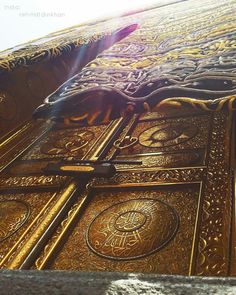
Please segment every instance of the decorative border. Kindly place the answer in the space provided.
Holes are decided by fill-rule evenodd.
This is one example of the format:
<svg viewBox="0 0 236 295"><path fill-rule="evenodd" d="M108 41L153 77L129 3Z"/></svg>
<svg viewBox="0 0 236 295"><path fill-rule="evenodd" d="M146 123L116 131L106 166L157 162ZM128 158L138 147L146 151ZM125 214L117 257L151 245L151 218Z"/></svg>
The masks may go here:
<svg viewBox="0 0 236 295"><path fill-rule="evenodd" d="M60 244L61 240L72 225L77 216L79 215L82 208L83 208L87 201L89 197L90 188L94 181L95 180L91 180L86 186L85 190L80 197L71 208L68 212L66 216L60 224L40 254L38 258L35 262L32 268L35 268L41 270L47 268L48 264L50 260L57 248Z"/></svg>
<svg viewBox="0 0 236 295"><path fill-rule="evenodd" d="M229 267L229 253L231 229L232 205L231 184L232 186L229 165L229 152L230 146L229 142L230 120L230 116L226 113L221 112L213 114L212 129L208 157L208 166L203 186L202 199L199 222L198 237L198 242L195 243L198 247L196 257L196 265L193 274L200 275L228 275Z"/></svg>
<svg viewBox="0 0 236 295"><path fill-rule="evenodd" d="M230 120L227 113L220 113L213 114L212 130L208 155L208 170L202 167L194 168L156 170L148 169L142 172L134 171L118 172L116 176L108 180L107 179L93 180L93 188L128 186L136 184L137 186L155 184L155 182L161 185L175 182L176 184L189 182L191 183L203 181L203 189L201 193L201 197L198 222L196 229L193 253L191 270L190 274L201 275L228 275L231 214L232 204L230 187L231 183L229 164L229 156L227 152L228 144L228 135ZM61 224L56 233L45 248L36 262L36 268L41 269L45 268L49 262L52 255L57 247L60 246L60 240L76 218L81 213L81 204L79 200L70 210L67 217ZM86 201L87 195L82 202Z"/></svg>
<svg viewBox="0 0 236 295"><path fill-rule="evenodd" d="M138 171L127 171L117 172L115 176L109 179L102 179L102 178L94 180L94 186L97 187L112 186L110 185L122 186L128 184L139 184L154 183L152 184L159 183L176 183L201 182L205 174L205 168L201 167L195 167L193 168L183 168L175 169L177 168L169 169L162 169L158 170L154 168L149 168L142 172Z"/></svg>
<svg viewBox="0 0 236 295"><path fill-rule="evenodd" d="M65 182L67 178L62 176L56 175L55 176L51 175L51 176L40 175L38 176L17 176L0 178L0 192L1 190L12 189L19 189L21 190L25 188L25 189L38 188L49 187L51 188L60 186Z"/></svg>

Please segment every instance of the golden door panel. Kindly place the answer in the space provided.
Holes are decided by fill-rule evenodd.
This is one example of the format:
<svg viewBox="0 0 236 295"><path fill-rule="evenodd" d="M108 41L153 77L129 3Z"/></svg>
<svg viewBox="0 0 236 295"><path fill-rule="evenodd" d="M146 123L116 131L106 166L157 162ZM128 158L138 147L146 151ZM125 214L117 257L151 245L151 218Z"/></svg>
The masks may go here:
<svg viewBox="0 0 236 295"><path fill-rule="evenodd" d="M173 151L186 149L203 148L207 145L208 136L210 119L210 115L203 115L203 116L170 118L168 119L161 120L139 121L135 129L132 133L132 136L138 138L138 145L134 145L133 149L135 153L139 153L159 151Z"/></svg>
<svg viewBox="0 0 236 295"><path fill-rule="evenodd" d="M104 131L104 125L99 126L83 127L65 128L65 127L53 129L33 148L27 153L23 156L23 160L49 159L71 157L69 158L81 159L92 146L99 137Z"/></svg>
<svg viewBox="0 0 236 295"><path fill-rule="evenodd" d="M182 274L215 275L227 275L229 270L230 252L232 199L229 149L230 151L230 119L227 113L219 112L211 115L199 114L191 117L185 116L161 118L153 114L139 119L136 115L128 121L117 120L108 126L74 127L53 128L8 167L1 176L0 183L2 196L16 196L19 189L26 191L20 196L42 196L50 194L45 191L57 189L58 195L46 210L38 208L38 203L32 203L34 210L43 210L42 220L34 217L36 227L40 225L40 235L33 234L34 228L27 225L28 212L24 202L7 202L9 208L18 208L18 223L8 232L2 230L3 244L14 238L12 246L8 244L9 253L3 253L2 267L22 268L55 269L128 271ZM42 175L41 169L50 161L57 161L64 157L96 159L102 155L104 158L113 155L121 159L142 159L143 165L117 165L118 171L113 177L93 180L92 192L87 195L77 192L78 200L71 195L81 185L77 181L65 186L63 194L60 190L67 177ZM60 215L57 221L57 229L52 231L44 239L44 245L38 249L38 242L68 200L69 204ZM132 146L124 149L118 149L111 142L121 141L128 134L139 139ZM85 136L80 136L80 130L94 133L96 138L89 137L84 147ZM151 139L157 147L144 146L151 142L147 136L151 131ZM35 256L28 257L36 244ZM203 132L204 123L208 129ZM174 126L169 129L162 126ZM163 214L167 217L163 223ZM8 195L5 190L12 190ZM16 237L19 232L23 237Z"/></svg>
<svg viewBox="0 0 236 295"><path fill-rule="evenodd" d="M207 149L204 153L204 166L189 166L176 168L150 167L123 165L117 165L118 171L113 177L93 180L94 189L87 199L84 195L79 197L78 202L72 208L37 260L35 266L39 269L55 269L128 271L185 274L212 275L227 275L229 268L230 229L232 205L230 188L231 184L231 176L229 168L230 160L229 155L226 151L230 149L229 133L230 129L228 114L222 112L207 116L196 116L192 118L197 122L207 117L209 130L200 134L197 148L176 150L176 153L194 152L200 148ZM145 204L153 209L157 217L148 228L149 232L145 236L145 225L148 225L148 217L139 210ZM133 117L129 122L118 137L119 142L128 134L135 135L137 117ZM168 231L163 226L159 233L154 230L162 225L161 216L156 212L164 212L167 217ZM144 229L144 235L140 240L138 234L126 239L126 232L138 232ZM113 146L108 152L108 156L114 155L117 149ZM160 121L151 119L148 124L156 125ZM174 119L161 119L164 123ZM140 120L140 124L144 124L148 120ZM189 120L189 117L182 117L183 121ZM124 154L125 149L121 149L119 153ZM143 160L148 155L142 153ZM148 235L152 240L144 240ZM141 146L138 142L133 148ZM190 137L188 144L194 139ZM159 156L154 152L153 157ZM181 142L181 146L187 143Z"/></svg>
<svg viewBox="0 0 236 295"><path fill-rule="evenodd" d="M22 150L18 157L3 170L0 175L0 192L3 196L4 202L0 204L3 208L1 214L6 221L12 221L12 224L3 225L2 234L2 245L6 242L5 248L7 252L2 254L3 259L0 263L0 267L17 268L27 268L33 263L35 254L38 250L39 244L44 245L50 237L56 227L60 223L74 201L73 196L74 193L80 185L80 180L73 184L68 184L69 178L65 176L53 175L44 175L42 169L51 161L57 161L65 157L71 157L82 158L90 149L92 153L101 146L101 142L106 142L110 127L116 128L111 124L109 125L86 127L75 127L53 128L46 131L43 135L39 134L37 140L32 142L32 146L25 146ZM19 195L21 200L11 201ZM14 218L10 215L15 210ZM5 229L10 226L10 231ZM55 195L52 193L47 191L54 191ZM8 208L12 211L8 214ZM9 239L13 241L9 245Z"/></svg>
<svg viewBox="0 0 236 295"><path fill-rule="evenodd" d="M127 134L131 136L132 140L137 142L127 148L120 148L117 158L125 160L124 159L134 158L142 161L142 167L188 167L205 165L206 149L208 143L208 139L211 119L211 115L196 115L194 116L179 117L164 119L155 119L155 117L151 119L139 119L131 128ZM125 169L133 168L137 168L137 166L125 165L121 167Z"/></svg>
<svg viewBox="0 0 236 295"><path fill-rule="evenodd" d="M1 218L0 221L0 260L1 258L0 265L4 266L12 256L22 249L22 243L25 242L34 231L42 220L42 217L46 215L55 202L56 199L53 192L38 192L36 193L4 193L0 194L0 214Z"/></svg>
<svg viewBox="0 0 236 295"><path fill-rule="evenodd" d="M147 272L177 274L188 274L190 270L192 254L200 187L200 184L186 185L177 184L164 186L145 186L141 188L136 186L118 187L94 189L90 196L90 202L65 244L57 255L50 268L57 269L92 271L102 270L107 271Z"/></svg>
<svg viewBox="0 0 236 295"><path fill-rule="evenodd" d="M193 274L204 275L227 275L229 271L230 255L230 246L233 203L233 197L232 186L233 176L231 168L233 164L230 150L236 147L231 147L231 116L226 112L216 112L209 116L195 116L191 118L186 117L185 120L189 120L197 122L200 118L209 117L208 130L201 132L197 147L205 148L204 155L204 166L187 165L187 167L169 168L158 167L155 169L153 160L159 155L154 153L151 155L147 153L138 154L138 158L142 160L144 164L147 163L147 166L140 169L137 165L132 167L132 174L128 170L128 165L120 167L119 172L112 178L106 181L101 180L100 183L118 184L126 182L131 183L139 183L146 181L156 181L157 183L181 181L183 182L202 181L203 185L201 193L201 202L198 237L199 235L199 243L196 249L196 260L193 269ZM187 141L176 145L175 148L179 148L176 152L185 154L189 150L181 149L181 145L190 144L195 141L193 137ZM123 155L116 158L129 159L128 150L121 149L119 153ZM136 127L132 133L132 136L140 137L144 132ZM138 143L132 147L133 153L132 157L136 158L135 153L136 148L141 152L143 147ZM151 128L158 123L152 119L148 124L152 124ZM160 154L169 158L169 152L165 153ZM162 139L166 136L163 130L161 133ZM198 150L193 147L192 154ZM205 127L198 124L198 129ZM150 166L149 157L153 158ZM163 122L165 123L171 119L167 119ZM146 124L145 120L140 124ZM205 133L205 139L201 138ZM126 152L127 156L123 157Z"/></svg>
<svg viewBox="0 0 236 295"><path fill-rule="evenodd" d="M60 159L70 157L70 158L81 159L93 147L96 142L108 127L105 125L101 126L86 127L62 128L53 128L49 131L29 149L21 156L10 164L0 175L0 191L8 188L15 189L21 188L22 189L29 189L38 187L42 188L53 187L60 187L65 182L66 178L58 175L53 176L51 175L48 176L44 175L42 170L46 167L49 162L56 162Z"/></svg>

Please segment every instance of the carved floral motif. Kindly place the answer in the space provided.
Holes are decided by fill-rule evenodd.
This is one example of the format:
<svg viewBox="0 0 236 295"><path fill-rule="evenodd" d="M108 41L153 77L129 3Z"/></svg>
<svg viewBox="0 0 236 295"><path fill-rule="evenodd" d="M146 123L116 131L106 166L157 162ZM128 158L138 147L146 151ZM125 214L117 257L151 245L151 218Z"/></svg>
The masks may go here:
<svg viewBox="0 0 236 295"><path fill-rule="evenodd" d="M230 188L231 182L229 166L229 157L228 152L229 148L227 125L227 114L221 113L214 113L213 126L209 150L208 161L208 167L203 192L203 198L202 211L200 219L199 240L196 270L196 274L201 275L228 275L229 253L230 232L231 216L232 213Z"/></svg>

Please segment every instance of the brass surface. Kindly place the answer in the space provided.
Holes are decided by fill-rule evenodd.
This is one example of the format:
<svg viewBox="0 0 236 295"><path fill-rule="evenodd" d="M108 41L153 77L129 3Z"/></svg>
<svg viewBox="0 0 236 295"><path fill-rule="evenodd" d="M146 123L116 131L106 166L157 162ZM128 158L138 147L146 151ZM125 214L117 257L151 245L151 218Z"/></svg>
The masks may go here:
<svg viewBox="0 0 236 295"><path fill-rule="evenodd" d="M28 68L19 68L10 73L12 80L1 77L6 87L0 90L0 120L2 135L0 142L0 268L92 271L110 271L213 276L235 275L235 130L233 126L235 95L214 98L215 93L220 91L216 86L234 88L235 78L234 34L235 28L234 0L215 3L208 0L200 7L198 1L190 0L192 4L183 9L183 3L170 6L168 11L164 9L154 9L132 16L124 17L121 23L140 19L140 26L136 31L101 54L79 72L72 90L69 84L66 95L87 89L90 96L76 102L76 109L82 112L76 116L64 117L65 121L37 122L27 119L32 111L53 88L69 77L70 68L79 71L81 65L74 64L76 53L72 56L62 56L56 65L51 61L45 64L38 62ZM116 174L110 178L76 179L67 176L45 175L42 170L50 163L57 163L63 159L72 160L66 169L75 168L81 170L81 166L74 166L73 160L142 160L141 165L116 164ZM168 97L162 107L156 103L162 93L158 92L150 100L139 102L142 97L140 89L149 91L173 86L164 83L172 80L193 86L206 89L210 84L203 84L211 78L215 78L212 92L205 92L205 100L193 95L200 92L191 92L192 95ZM138 100L132 101L120 100L119 94L109 90L103 101L104 92L89 92L92 87L114 87ZM101 23L95 31L99 40L100 32L111 30L119 24L110 20L103 29ZM23 63L29 63L34 49L30 47ZM13 55L9 52L6 65L8 72ZM29 109L23 111L21 106L28 103ZM17 81L15 88L10 91L13 81ZM51 49L47 46L46 50L49 55ZM90 36L94 33L84 32ZM108 30L107 26L114 23ZM18 58L21 52L16 52ZM72 33L76 35L76 28Z"/></svg>
<svg viewBox="0 0 236 295"><path fill-rule="evenodd" d="M51 268L56 269L89 270L100 270L142 272L173 273L188 274L191 252L192 243L198 200L198 191L195 185L193 190L189 188L169 187L158 187L158 189L151 188L147 191L147 187L140 190L137 188L127 188L123 190L113 188L110 192L109 188L94 192L92 199L83 216L75 227L68 240L57 256ZM111 224L114 220L115 211L111 210L117 208L117 212L126 213L134 210L133 204L142 202L144 196L147 201L147 210L142 211L142 207L135 209L145 213L147 220L142 229L133 231L122 234L119 230L112 230L114 225ZM172 228L165 229L164 215L159 214L155 217L155 208L161 208L164 214L166 209L169 213L169 221ZM173 255L179 258L167 269L166 264L160 262L167 259ZM88 247L85 237L89 230L97 230L91 237L89 242L93 244ZM102 224L93 229L97 216L103 218ZM98 242L100 238L106 239L100 247ZM153 212L148 209L150 203L154 204ZM178 218L174 211L176 211L180 219L180 226L178 229ZM91 246L99 248L94 251L89 250ZM149 235L145 235L145 230L150 230ZM101 216L102 212L106 212L106 216ZM155 222L158 222L158 227L154 226ZM122 244L126 246L122 252ZM123 208L123 203L128 206ZM131 247L133 241L135 247ZM164 247L157 251L160 246ZM76 250L77 245L80 250ZM187 201L188 206L184 205ZM144 222L144 218L140 221ZM175 236L177 227L178 230Z"/></svg>
<svg viewBox="0 0 236 295"><path fill-rule="evenodd" d="M22 248L22 244L26 243L30 236L36 229L39 225L43 217L45 217L54 204L55 203L55 199L52 192L48 192L28 193L23 194L19 193L10 193L0 194L1 201L1 205L5 205L9 204L2 214L7 214L6 218L1 221L3 227L2 229L2 236L5 230L5 239L1 241L1 261L0 263L1 267L6 267L15 255L20 252ZM14 211L11 210L14 203ZM1 206L3 211L4 207Z"/></svg>
<svg viewBox="0 0 236 295"><path fill-rule="evenodd" d="M82 158L91 151L95 155L101 152L101 151L109 141L110 137L114 132L122 121L120 118L119 120L105 127L105 132L103 132L104 126L95 126L88 129L96 131L96 137L94 137L92 132L83 127L75 128L58 129L53 128L44 133L48 136L41 136L40 141L36 141L33 145L25 148L5 171L0 179L1 187L2 191L15 191L15 193L24 190L29 191L33 189L38 191L49 190L53 190L57 186L57 191L54 195L55 202L53 207L48 212L47 209L36 231L29 236L27 240L20 244L21 250L13 258L10 250L8 257L2 261L2 265L6 265L9 268L27 268L29 264L32 264L35 254L41 246L42 240L46 242L51 235L50 231L54 224L60 221L63 216L73 203L73 196L78 186L78 182L70 181L68 177L50 176L43 175L41 170L50 159L58 159L58 150L55 153L51 152L45 156L45 151L40 148L54 138L56 149L60 148L59 159L66 156L78 155ZM61 132L67 133L68 130L68 136L61 137ZM84 153L77 154L81 148ZM26 166L31 165L31 171ZM64 184L64 190L60 189ZM88 134L89 139L85 139ZM55 134L59 136L58 140ZM75 145L71 144L75 141Z"/></svg>
<svg viewBox="0 0 236 295"><path fill-rule="evenodd" d="M122 260L128 260L141 258L149 255L159 250L172 240L179 226L179 217L176 211L166 203L153 199L136 199L122 202L121 202L107 208L96 216L87 229L86 237L87 245L94 253L107 259Z"/></svg>
<svg viewBox="0 0 236 295"><path fill-rule="evenodd" d="M213 178L213 183L205 180L211 175L210 166L213 160L209 153L213 150L214 157L221 157L222 151L218 148L221 146L226 152L223 165L229 165L229 159L226 154L229 147L229 127L228 123L230 119L227 114L217 113L208 118L209 126L205 136L205 144L200 146L207 150L206 166L192 166L180 168L155 168L155 166L143 167L141 172L139 167L124 167L120 170L110 179L95 180L92 185L97 188L89 199L85 213L81 212L80 201L72 208L67 217L53 237L36 263L37 268L85 270L107 270L132 271L167 273L228 275L229 255L229 249L225 252L217 252L217 258L218 264L212 269L211 264L216 263L212 256L213 250L209 253L207 249L218 249L218 244L223 244L225 249L229 248L230 224L231 220L230 213L231 204L229 190L230 176L226 170L224 174L224 189L219 191L219 196L216 191L209 204L207 190L209 194L218 185L219 177ZM130 249L137 254L129 254L129 247L115 247L127 243L130 247L133 243L125 239L121 228L117 228L116 218L125 222L134 214L137 219L133 221L132 226L143 227L147 219L139 211L140 205L135 210L131 204L128 211L119 213L125 203L129 204L128 200L137 200L137 194L141 199L153 196L150 192L145 190L148 186L153 193L157 194L169 189L174 190L188 183L190 189L198 187L198 197L194 206L195 217L191 233L192 242L189 251L188 261L185 265L179 266L175 254L169 256L174 258L175 271L165 267L172 262L164 263L159 269L151 263L152 259L142 267L136 258L142 260L143 255L149 257L148 247L139 240L132 240L135 246L139 241L141 245ZM215 210L221 203L222 213L227 212L228 219L224 219L223 223L212 221L214 213L208 214L206 210ZM126 128L126 132L134 132L139 126L138 120L132 120L133 127ZM203 235L208 232L219 237L214 242ZM194 119L190 117L171 119L183 122ZM150 255L160 255L168 245L162 248ZM130 197L129 190L138 190L134 197ZM159 153L155 150L151 157L158 158ZM199 144L193 144L192 151L199 148ZM195 141L194 137L188 139L190 143ZM180 148L178 152L185 153L185 149ZM205 120L201 120L201 125L206 126ZM212 131L210 126L214 126L217 131ZM139 154L144 158L150 154ZM180 219L181 226L181 218L188 218L184 214ZM193 118L198 122L202 115L198 118ZM63 236L67 238L64 245ZM203 239L206 246L202 248ZM138 234L139 227L134 232ZM183 144L180 140L179 147ZM172 145L166 148L172 149ZM133 153L132 158L137 157ZM117 208L117 214L113 209ZM97 202L102 206L98 207ZM155 125L157 121L151 123ZM200 123L197 128L201 128ZM78 251L75 249L79 245ZM152 237L151 233L147 236ZM121 232L122 235L116 234Z"/></svg>
<svg viewBox="0 0 236 295"><path fill-rule="evenodd" d="M7 266L10 269L18 268L22 268L22 265L27 257L27 256L33 249L38 241L49 226L53 221L65 203L71 196L73 192L77 189L77 184L73 183L70 183L69 185L65 187L65 189L60 192L58 192L59 196L57 197L55 196L58 200L47 214L46 218L44 219L31 236L26 242L21 249L20 254L15 257L12 260Z"/></svg>
<svg viewBox="0 0 236 295"><path fill-rule="evenodd" d="M170 112L167 119L157 117L143 120L135 116L129 121L122 119L115 121L105 128L104 132L98 132L82 157L95 160L100 158L101 154L114 156L118 159L143 159L142 167L120 164L116 175L108 179L94 179L92 192L88 192L83 196L78 192L78 200L64 211L69 216L64 220L61 212L61 225L44 238L46 246L38 257L37 251L38 243L60 211L66 200L70 199L78 184L73 182L65 187L64 194L59 191L54 195L54 204L49 211L41 212L41 222L33 234L30 230L31 226L25 229L24 239L4 255L1 266L12 268L25 268L37 261L35 267L39 269L48 268L52 269L136 271L178 274L228 275L229 262L231 211L230 186L230 160L228 152L230 148L230 117L227 113L221 112L212 115L204 114L172 117ZM68 127L48 130L47 137L43 137L25 152L6 169L6 173L1 179L5 190L15 190L14 195L22 188L42 190L46 188L53 189L57 176L43 176L39 170L49 161L55 161L65 156L45 155L40 147L61 132L73 132L75 137L78 133L79 143L84 142L80 130L91 130L98 127ZM138 136L139 142L132 147L132 152L125 149L117 151L111 143L120 138L125 138L125 134ZM26 224L24 217L17 217L25 215L22 204L11 220L13 223L16 217L20 220L10 233L5 232L4 241L8 242L10 234L13 238ZM140 135L157 126L161 126L159 134L155 135L155 139L160 145L148 147L143 143ZM174 131L174 136L161 127L171 125L185 128L190 125L201 131L189 134ZM182 225L181 220L188 220L191 215L191 225L186 221L184 232L189 236L176 243ZM60 147L69 146L74 137L60 137ZM171 263L165 256L166 251L173 260L173 267L166 268L166 262ZM69 178L58 178L58 189ZM195 153L201 154L201 165L197 165ZM188 204L191 208L191 214L184 211L179 212ZM171 198L177 198L180 205L173 206ZM168 162L167 167L159 162L160 156ZM164 226L163 215L169 223L167 232ZM161 237L156 234L154 228L160 228ZM179 259L184 255L177 249L184 249L185 259ZM32 167L27 176L27 166L31 163ZM170 155L178 157L178 165ZM168 250L174 242L176 250ZM117 132L122 125L126 127ZM162 215L154 213L160 210ZM228 218L221 219L227 213ZM185 240L192 242L185 245ZM221 206L222 214L217 208ZM48 185L44 185L47 177ZM37 218L31 224L36 224ZM218 238L212 240L212 235ZM185 141L181 139L183 133ZM170 141L171 144L162 144ZM217 164L221 165L219 170ZM211 233L210 237L205 235Z"/></svg>

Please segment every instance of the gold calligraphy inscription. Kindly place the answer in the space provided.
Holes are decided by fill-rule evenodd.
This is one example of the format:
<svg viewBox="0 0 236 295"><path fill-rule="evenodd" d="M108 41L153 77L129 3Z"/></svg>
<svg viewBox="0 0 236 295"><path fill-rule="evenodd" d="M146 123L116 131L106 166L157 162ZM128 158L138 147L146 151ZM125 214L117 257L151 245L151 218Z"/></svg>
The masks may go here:
<svg viewBox="0 0 236 295"><path fill-rule="evenodd" d="M87 151L92 147L97 138L99 138L104 131L104 125L98 126L71 128L66 128L64 125L51 130L33 147L23 156L21 160L30 160L49 159L69 157L80 159L84 156Z"/></svg>
<svg viewBox="0 0 236 295"><path fill-rule="evenodd" d="M6 239L16 232L26 221L29 217L30 211L29 205L25 202L17 200L7 200L3 201L0 201L0 242L4 241Z"/></svg>
<svg viewBox="0 0 236 295"><path fill-rule="evenodd" d="M178 274L187 275L189 272L192 244L194 240L194 233L199 195L199 184L192 184L191 187L183 185L159 186L152 189L143 188L112 189L106 188L96 189L92 194L93 200L81 215L77 223L65 242L61 241L60 247L56 248L52 255L55 254L54 259L50 254L55 245L55 241L68 227L72 222L70 218L62 222L60 228L45 248L40 258L41 262L48 259L46 268L57 270L90 271L114 271L167 274ZM86 239L88 228L96 216L100 214L106 209L118 203L121 204L129 200L137 200L142 199L163 201L171 206L178 213L179 219L179 225L177 233L170 242L165 245L162 249L139 259L125 259L121 260L115 259L108 259L104 256L98 255L88 247ZM159 226L152 228L158 235ZM143 213L143 211L131 207L129 211L134 210ZM145 221L139 215L139 225ZM147 224L147 220L145 223L138 231L139 231ZM79 204L78 202L75 208L78 208ZM71 212L69 216L74 216Z"/></svg>
<svg viewBox="0 0 236 295"><path fill-rule="evenodd" d="M74 132L73 133L73 138L69 131L65 136L61 138L62 137L53 138L44 144L42 145L41 150L42 153L52 155L56 155L67 154L73 156L79 154L82 149L88 145L89 141L93 139L94 138L94 134L92 132L88 131L78 131L76 135L76 138Z"/></svg>
<svg viewBox="0 0 236 295"><path fill-rule="evenodd" d="M125 160L126 159L128 160L132 158L142 161L142 167L171 167L169 168L176 167L182 167L191 165L195 166L196 165L200 165L204 163L204 158L202 150L197 150L199 151L194 151L182 153L167 153L163 155L150 154L148 155L136 155L132 157L128 155L124 157L124 156L117 157L117 159ZM137 169L137 165L120 164L116 166L119 170L135 168L133 169Z"/></svg>
<svg viewBox="0 0 236 295"><path fill-rule="evenodd" d="M196 126L188 124L184 123L186 124L167 124L154 126L142 132L139 137L139 141L141 145L148 147L166 147L180 144L189 140L195 136L198 132L198 130Z"/></svg>
<svg viewBox="0 0 236 295"><path fill-rule="evenodd" d="M86 236L87 244L92 251L99 255L109 259L123 260L127 259L129 260L144 257L157 251L164 247L169 242L173 239L177 231L179 223L179 219L175 209L166 203L155 199L135 199L116 204L106 209L94 218L89 227Z"/></svg>

